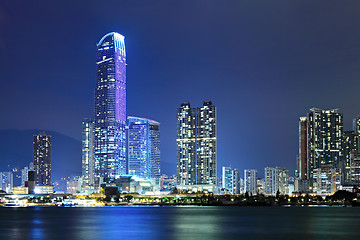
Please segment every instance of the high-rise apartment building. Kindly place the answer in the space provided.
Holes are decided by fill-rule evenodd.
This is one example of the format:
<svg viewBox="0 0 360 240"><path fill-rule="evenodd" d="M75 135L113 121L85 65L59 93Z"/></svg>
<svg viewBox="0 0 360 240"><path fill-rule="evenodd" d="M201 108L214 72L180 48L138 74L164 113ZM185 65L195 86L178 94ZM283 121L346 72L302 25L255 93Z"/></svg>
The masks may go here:
<svg viewBox="0 0 360 240"><path fill-rule="evenodd" d="M307 167L307 134L308 124L307 117L301 117L299 123L299 153L297 167L298 172L299 176L298 176L300 180L306 179L308 178Z"/></svg>
<svg viewBox="0 0 360 240"><path fill-rule="evenodd" d="M357 153L357 138L354 132L355 131L344 131L343 140L343 152L344 150L343 159L342 174L342 183L349 184L351 184L351 164L353 156Z"/></svg>
<svg viewBox="0 0 360 240"><path fill-rule="evenodd" d="M356 144L355 150L355 154L360 154L360 117L356 117L358 118L353 119L353 129L355 137L354 142L355 146Z"/></svg>
<svg viewBox="0 0 360 240"><path fill-rule="evenodd" d="M252 194L256 194L257 192L257 170L253 169L245 169L244 172L244 192L250 193Z"/></svg>
<svg viewBox="0 0 360 240"><path fill-rule="evenodd" d="M216 185L216 108L211 101L205 101L202 107L196 108L191 108L189 102L183 103L177 110L177 185L192 185L211 184Z"/></svg>
<svg viewBox="0 0 360 240"><path fill-rule="evenodd" d="M270 195L276 195L278 188L277 173L276 168L268 167L266 167L265 170L265 177L264 181L265 187L265 194Z"/></svg>
<svg viewBox="0 0 360 240"><path fill-rule="evenodd" d="M238 169L234 169L233 171L232 169L233 190L233 194L240 194L241 192L241 184L240 171Z"/></svg>
<svg viewBox="0 0 360 240"><path fill-rule="evenodd" d="M51 137L50 135L46 135L44 131L39 134L33 136L33 162L36 180L35 179L35 184L39 186L50 185L51 185Z"/></svg>
<svg viewBox="0 0 360 240"><path fill-rule="evenodd" d="M289 170L287 169L277 167L277 177L279 193L282 194L286 195L293 192L289 192Z"/></svg>
<svg viewBox="0 0 360 240"><path fill-rule="evenodd" d="M196 185L196 172L197 174L196 165L197 167L196 160L196 108L191 108L189 101L181 104L180 108L177 109L177 173L177 185Z"/></svg>
<svg viewBox="0 0 360 240"><path fill-rule="evenodd" d="M227 193L236 194L240 194L241 189L240 180L240 171L237 169L233 169L230 167L224 167L223 165L222 170L222 176L221 181L222 185L221 186L226 192Z"/></svg>
<svg viewBox="0 0 360 240"><path fill-rule="evenodd" d="M25 182L28 181L28 171L32 171L34 170L33 163L32 161L29 165L30 166L25 166L21 171L21 182L23 187L25 186Z"/></svg>
<svg viewBox="0 0 360 240"><path fill-rule="evenodd" d="M266 167L265 170L265 177L264 181L265 187L265 194L272 195L276 195L279 190L280 195L281 194L289 194L289 173L287 169L285 169L278 167L273 168L271 167Z"/></svg>
<svg viewBox="0 0 360 240"><path fill-rule="evenodd" d="M13 190L13 173L11 172L0 172L0 190L2 190L6 192L7 193L11 193Z"/></svg>
<svg viewBox="0 0 360 240"><path fill-rule="evenodd" d="M128 164L129 174L137 176L144 179L156 178L160 178L160 123L153 120L143 118L135 117L128 117Z"/></svg>
<svg viewBox="0 0 360 240"><path fill-rule="evenodd" d="M308 113L307 120L307 175L311 180L313 177L313 170L326 166L330 165L335 168L343 167L343 119L343 115L337 111L339 109L323 110L315 108L312 108L310 113Z"/></svg>
<svg viewBox="0 0 360 240"><path fill-rule="evenodd" d="M25 186L25 182L28 181L28 174L29 168L30 167L26 166L21 170L21 186L25 187L23 186Z"/></svg>
<svg viewBox="0 0 360 240"><path fill-rule="evenodd" d="M356 133L354 134L360 135L360 117L356 117L358 118L354 118L353 121L353 131Z"/></svg>
<svg viewBox="0 0 360 240"><path fill-rule="evenodd" d="M127 173L126 154L126 132L125 128L126 122L126 57L124 37L118 33L112 32L104 36L97 44L97 79L95 91L94 144L94 161L95 177L98 182L113 182L116 177Z"/></svg>
<svg viewBox="0 0 360 240"><path fill-rule="evenodd" d="M351 180L351 184L358 185L359 187L360 183L360 154L352 154L351 159L350 174Z"/></svg>
<svg viewBox="0 0 360 240"><path fill-rule="evenodd" d="M227 167L223 166L222 169L222 188L228 193L233 193L233 175L231 167Z"/></svg>
<svg viewBox="0 0 360 240"><path fill-rule="evenodd" d="M94 186L94 123L90 118L89 120L88 118L83 120L82 125L82 182L83 186Z"/></svg>

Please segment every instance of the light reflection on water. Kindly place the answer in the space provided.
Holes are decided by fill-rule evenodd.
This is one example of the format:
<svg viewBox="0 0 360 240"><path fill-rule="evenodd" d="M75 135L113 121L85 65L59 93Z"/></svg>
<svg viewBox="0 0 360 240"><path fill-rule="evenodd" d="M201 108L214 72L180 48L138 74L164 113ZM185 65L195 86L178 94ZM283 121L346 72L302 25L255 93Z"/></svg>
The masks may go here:
<svg viewBox="0 0 360 240"><path fill-rule="evenodd" d="M329 207L325 208L301 207L180 207L109 207L87 208L68 208L39 207L35 208L0 208L0 239L84 239L88 240L95 239L204 239L208 240L223 239L237 239L241 238L270 239L288 238L293 239L343 239L358 236L360 232L358 227L360 223L360 208L343 208Z"/></svg>
<svg viewBox="0 0 360 240"><path fill-rule="evenodd" d="M176 217L172 223L172 227L174 231L173 239L180 239L178 240L187 239L203 239L205 236L207 240L217 239L221 239L221 229L219 225L219 219L218 219L221 215L221 208L215 207L201 207L203 208L195 207L177 207L174 214Z"/></svg>

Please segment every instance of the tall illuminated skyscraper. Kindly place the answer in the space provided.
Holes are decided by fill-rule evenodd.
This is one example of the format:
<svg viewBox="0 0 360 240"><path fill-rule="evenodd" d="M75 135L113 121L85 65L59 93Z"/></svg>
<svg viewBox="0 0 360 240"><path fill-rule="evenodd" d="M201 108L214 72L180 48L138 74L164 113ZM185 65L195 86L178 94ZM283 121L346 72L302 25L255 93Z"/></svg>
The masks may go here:
<svg viewBox="0 0 360 240"><path fill-rule="evenodd" d="M89 120L88 118L83 120L82 125L82 176L83 186L93 186L94 184L94 123L90 118Z"/></svg>
<svg viewBox="0 0 360 240"><path fill-rule="evenodd" d="M308 164L307 157L307 150L308 152L307 145L307 137L308 131L307 133L308 126L308 122L307 117L300 117L299 126L299 153L297 166L299 174L299 178L303 180L308 178L307 165Z"/></svg>
<svg viewBox="0 0 360 240"><path fill-rule="evenodd" d="M216 108L211 101L205 101L202 107L198 108L191 108L189 102L183 103L177 110L177 185L183 185L216 184Z"/></svg>
<svg viewBox="0 0 360 240"><path fill-rule="evenodd" d="M124 37L118 33L113 32L107 34L101 39L97 45L97 81L95 91L95 98L94 137L94 155L95 159L94 163L95 177L99 181L101 177L104 182L112 182L118 175L126 174L127 170L126 165L126 134L125 130L126 120L126 57Z"/></svg>
<svg viewBox="0 0 360 240"><path fill-rule="evenodd" d="M143 178L143 179L158 178L160 177L160 123L152 120L143 118L135 117L128 117L128 164L129 174L137 176Z"/></svg>
<svg viewBox="0 0 360 240"><path fill-rule="evenodd" d="M191 108L189 101L181 104L180 108L177 109L177 173L177 185L196 185L196 108Z"/></svg>
<svg viewBox="0 0 360 240"><path fill-rule="evenodd" d="M313 170L321 167L330 165L335 168L344 168L343 159L343 114L338 112L338 109L326 110L312 108L310 113L308 113L307 118L307 175L311 180L313 177Z"/></svg>
<svg viewBox="0 0 360 240"><path fill-rule="evenodd" d="M39 133L41 134L35 135L33 137L33 164L36 178L35 183L37 185L43 186L44 185L51 185L51 136L47 135L43 132Z"/></svg>

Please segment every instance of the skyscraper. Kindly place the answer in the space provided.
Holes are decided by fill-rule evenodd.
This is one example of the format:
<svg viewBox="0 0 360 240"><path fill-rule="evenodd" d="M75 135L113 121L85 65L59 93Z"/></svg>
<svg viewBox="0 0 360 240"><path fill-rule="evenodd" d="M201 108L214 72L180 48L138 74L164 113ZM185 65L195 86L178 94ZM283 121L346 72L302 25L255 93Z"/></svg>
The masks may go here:
<svg viewBox="0 0 360 240"><path fill-rule="evenodd" d="M83 120L82 125L82 182L84 186L93 186L94 184L94 123L90 118L89 120L88 118Z"/></svg>
<svg viewBox="0 0 360 240"><path fill-rule="evenodd" d="M190 102L186 102L181 104L180 108L177 109L177 185L192 185L196 184L196 120L196 109L190 107Z"/></svg>
<svg viewBox="0 0 360 240"><path fill-rule="evenodd" d="M251 194L256 194L257 192L257 170L253 169L245 169L244 172L244 192L253 193Z"/></svg>
<svg viewBox="0 0 360 240"><path fill-rule="evenodd" d="M360 135L360 117L356 117L358 118L354 118L353 121L353 129L355 133L355 134Z"/></svg>
<svg viewBox="0 0 360 240"><path fill-rule="evenodd" d="M95 110L94 131L95 135L94 142L94 160L95 177L100 181L100 177L105 182L112 182L118 175L126 174L127 170L126 165L126 134L125 130L126 120L126 57L124 37L118 33L112 32L104 36L97 45L97 81L95 91Z"/></svg>
<svg viewBox="0 0 360 240"><path fill-rule="evenodd" d="M354 131L344 131L343 142L343 152L344 150L343 160L342 177L342 182L346 184L351 184L351 165L352 159L357 152L357 139L355 134Z"/></svg>
<svg viewBox="0 0 360 240"><path fill-rule="evenodd" d="M143 118L135 117L128 117L128 164L129 174L137 176L145 179L156 178L160 178L160 123L153 120Z"/></svg>
<svg viewBox="0 0 360 240"><path fill-rule="evenodd" d="M33 170L33 162L32 162L28 165L30 166L25 166L21 171L21 180L22 186L25 186L25 182L28 181L28 171Z"/></svg>
<svg viewBox="0 0 360 240"><path fill-rule="evenodd" d="M278 167L274 168L270 167L266 167L265 170L265 194L272 195L276 195L279 190L280 195L281 194L289 194L289 176L288 171L289 170Z"/></svg>
<svg viewBox="0 0 360 240"><path fill-rule="evenodd" d="M228 194L229 193L233 193L233 176L231 167L227 167L223 166L222 169L222 188L226 190Z"/></svg>
<svg viewBox="0 0 360 240"><path fill-rule="evenodd" d="M197 184L216 184L216 145L216 107L208 100L203 102L203 107L197 108L196 121L197 119L196 128L196 143L197 179Z"/></svg>
<svg viewBox="0 0 360 240"><path fill-rule="evenodd" d="M235 194L240 194L241 183L240 182L240 171L237 169L231 169L231 167L224 167L223 165L222 170L222 177L221 181L222 185L221 187L228 193Z"/></svg>
<svg viewBox="0 0 360 240"><path fill-rule="evenodd" d="M265 184L265 194L272 195L276 195L276 194L278 190L277 173L276 168L268 167L266 167L265 170L265 180L264 178Z"/></svg>
<svg viewBox="0 0 360 240"><path fill-rule="evenodd" d="M355 136L355 143L356 147L355 150L356 154L360 154L360 117L358 117L353 119L353 129Z"/></svg>
<svg viewBox="0 0 360 240"><path fill-rule="evenodd" d="M238 169L234 169L232 172L233 184L233 194L240 194L241 192L241 184L240 171Z"/></svg>
<svg viewBox="0 0 360 240"><path fill-rule="evenodd" d="M307 117L301 117L299 123L299 152L297 168L298 168L299 178L303 180L303 179L307 179L308 175L307 170L307 134L308 124Z"/></svg>
<svg viewBox="0 0 360 240"><path fill-rule="evenodd" d="M33 162L36 180L35 181L36 185L42 186L45 185L51 185L51 137L50 135L46 135L44 131L39 134L33 136Z"/></svg>
<svg viewBox="0 0 360 240"><path fill-rule="evenodd" d="M323 110L315 108L312 108L310 113L308 113L307 119L308 123L307 128L307 175L311 180L313 176L313 169L315 169L330 165L335 168L344 168L343 159L343 115L337 111L339 109Z"/></svg>
<svg viewBox="0 0 360 240"><path fill-rule="evenodd" d="M216 185L216 108L211 101L205 101L202 108L191 108L189 102L183 103L177 110L177 180L178 185L212 184Z"/></svg>
<svg viewBox="0 0 360 240"><path fill-rule="evenodd" d="M11 172L0 172L0 190L2 190L6 192L7 193L11 193L13 190L13 173Z"/></svg>

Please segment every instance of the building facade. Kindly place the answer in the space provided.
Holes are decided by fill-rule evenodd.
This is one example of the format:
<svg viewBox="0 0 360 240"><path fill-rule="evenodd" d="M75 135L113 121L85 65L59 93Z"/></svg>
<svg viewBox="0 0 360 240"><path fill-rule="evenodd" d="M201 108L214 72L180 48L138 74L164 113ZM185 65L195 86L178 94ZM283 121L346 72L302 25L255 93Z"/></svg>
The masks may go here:
<svg viewBox="0 0 360 240"><path fill-rule="evenodd" d="M216 185L216 108L211 101L205 101L202 107L196 108L191 108L189 101L184 103L177 110L177 180L179 185L191 185L212 184Z"/></svg>
<svg viewBox="0 0 360 240"><path fill-rule="evenodd" d="M253 169L245 169L244 172L244 192L246 193L256 194L257 192L257 170Z"/></svg>
<svg viewBox="0 0 360 240"><path fill-rule="evenodd" d="M221 183L221 187L225 193L238 194L240 194L241 189L240 176L240 171L237 169L232 169L231 167L227 167L223 166L222 169Z"/></svg>
<svg viewBox="0 0 360 240"><path fill-rule="evenodd" d="M11 172L0 172L0 190L2 190L6 192L7 193L11 193L13 190L13 173Z"/></svg>
<svg viewBox="0 0 360 240"><path fill-rule="evenodd" d="M265 189L265 194L270 195L276 195L277 192L279 188L278 189L277 172L277 168L267 167L265 169L265 177L264 181Z"/></svg>
<svg viewBox="0 0 360 240"><path fill-rule="evenodd" d="M277 193L286 195L289 194L289 171L286 169L278 167L273 168L271 167L266 167L265 170L265 194L270 195L277 195Z"/></svg>
<svg viewBox="0 0 360 240"><path fill-rule="evenodd" d="M326 110L312 108L310 113L308 113L307 118L307 176L311 179L313 179L313 170L326 166L330 165L335 168L343 167L343 114L339 113L338 109Z"/></svg>
<svg viewBox="0 0 360 240"><path fill-rule="evenodd" d="M233 172L231 168L232 167L227 167L223 166L222 169L222 190L223 188L226 193L233 193Z"/></svg>
<svg viewBox="0 0 360 240"><path fill-rule="evenodd" d="M357 152L357 137L354 132L355 131L344 131L343 142L343 152L344 150L343 158L343 162L341 166L340 166L342 170L342 183L349 184L351 184L351 163L352 158Z"/></svg>
<svg viewBox="0 0 360 240"><path fill-rule="evenodd" d="M160 191L172 191L176 186L176 176L168 176L164 175L160 177Z"/></svg>
<svg viewBox="0 0 360 240"><path fill-rule="evenodd" d="M160 178L160 123L153 120L143 118L135 117L128 117L128 164L129 174L145 179L156 178Z"/></svg>
<svg viewBox="0 0 360 240"><path fill-rule="evenodd" d="M94 123L90 118L89 120L88 118L83 120L82 125L82 178L83 182L82 182L84 187L87 186L87 187L94 186Z"/></svg>
<svg viewBox="0 0 360 240"><path fill-rule="evenodd" d="M28 180L28 171L33 170L34 170L33 166L33 162L32 162L28 165L30 166L25 166L21 171L21 186L25 187L23 186L25 186L25 182L29 181Z"/></svg>
<svg viewBox="0 0 360 240"><path fill-rule="evenodd" d="M298 177L303 180L308 178L307 167L307 134L308 124L307 117L301 117L299 123L299 153L297 167L299 176Z"/></svg>
<svg viewBox="0 0 360 240"><path fill-rule="evenodd" d="M35 174L35 179L36 177L35 184L38 186L47 186L51 185L51 137L50 135L46 135L44 131L39 134L33 136L33 163Z"/></svg>
<svg viewBox="0 0 360 240"><path fill-rule="evenodd" d="M97 44L97 79L95 91L94 142L94 158L95 180L98 182L103 181L106 183L113 182L115 178L127 172L126 155L126 131L125 127L126 123L126 57L124 37L118 33L112 32L104 36Z"/></svg>
<svg viewBox="0 0 360 240"><path fill-rule="evenodd" d="M317 193L319 195L331 195L335 193L336 191L340 189L341 181L341 169L339 168L335 168L331 165L325 165L320 168L314 169L313 180L313 192Z"/></svg>
<svg viewBox="0 0 360 240"><path fill-rule="evenodd" d="M233 171L232 169L233 190L233 194L240 194L241 192L241 180L240 171L238 169L234 169Z"/></svg>
<svg viewBox="0 0 360 240"><path fill-rule="evenodd" d="M359 186L360 184L360 154L351 154L351 165L350 170L351 184Z"/></svg>

